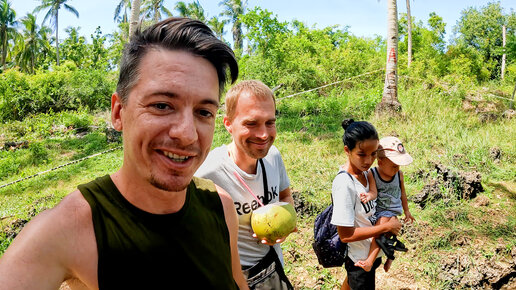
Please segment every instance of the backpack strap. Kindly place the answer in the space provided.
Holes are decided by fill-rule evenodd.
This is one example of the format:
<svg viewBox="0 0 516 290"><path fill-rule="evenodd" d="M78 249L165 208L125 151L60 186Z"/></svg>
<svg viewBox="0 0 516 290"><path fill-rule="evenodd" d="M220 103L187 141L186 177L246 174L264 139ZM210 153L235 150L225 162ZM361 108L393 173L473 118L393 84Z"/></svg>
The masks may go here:
<svg viewBox="0 0 516 290"><path fill-rule="evenodd" d="M340 170L337 175L341 174L342 173L346 173L350 178L353 183L353 184L355 188L355 190L358 194L358 190L356 189L356 185L351 174L345 170ZM354 195L355 197L355 201L353 202L354 208L356 204L356 195ZM333 204L333 198L331 194L332 206ZM366 178L367 180L367 177ZM369 184L369 181L368 182Z"/></svg>
<svg viewBox="0 0 516 290"><path fill-rule="evenodd" d="M263 158L258 159L259 162L262 170L262 172L263 177L262 177L264 192L264 202L267 197L268 193L268 184L266 172L264 163L262 159Z"/></svg>
<svg viewBox="0 0 516 290"><path fill-rule="evenodd" d="M359 192L356 190L356 186L355 183L351 174L345 170L341 170L336 174L338 175L342 173L346 173L350 178L353 183L353 184L355 187L355 191ZM331 194L332 206L333 204L333 198ZM355 205L355 202L354 203Z"/></svg>
<svg viewBox="0 0 516 290"><path fill-rule="evenodd" d="M344 170L340 170L337 174L337 176L342 173L347 173L350 177L351 179L351 176L348 172ZM330 195L332 203L333 205L333 198L331 193Z"/></svg>

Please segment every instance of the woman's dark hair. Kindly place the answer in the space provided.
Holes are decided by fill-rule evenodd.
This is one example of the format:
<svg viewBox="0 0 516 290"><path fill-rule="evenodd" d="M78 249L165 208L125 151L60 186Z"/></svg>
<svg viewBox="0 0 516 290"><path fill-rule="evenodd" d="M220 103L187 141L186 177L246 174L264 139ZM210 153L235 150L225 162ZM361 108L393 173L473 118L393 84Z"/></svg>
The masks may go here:
<svg viewBox="0 0 516 290"><path fill-rule="evenodd" d="M237 61L233 52L229 46L217 38L210 28L200 21L187 18L176 18L172 17L157 23L142 31L139 26L130 41L124 48L121 60L119 79L116 91L121 97L122 103L126 103L129 93L138 80L139 74L139 66L142 59L150 48L161 48L173 50L182 50L204 58L210 62L215 68L217 72L219 83L219 97L222 92L227 79L226 74L226 70L230 71L231 82L234 83L238 76L238 66Z"/></svg>
<svg viewBox="0 0 516 290"><path fill-rule="evenodd" d="M352 119L345 119L341 125L345 131L342 138L343 142L350 150L354 149L357 143L366 140L372 139L379 140L378 134L376 130L373 125L368 122L364 121L358 121L356 122Z"/></svg>

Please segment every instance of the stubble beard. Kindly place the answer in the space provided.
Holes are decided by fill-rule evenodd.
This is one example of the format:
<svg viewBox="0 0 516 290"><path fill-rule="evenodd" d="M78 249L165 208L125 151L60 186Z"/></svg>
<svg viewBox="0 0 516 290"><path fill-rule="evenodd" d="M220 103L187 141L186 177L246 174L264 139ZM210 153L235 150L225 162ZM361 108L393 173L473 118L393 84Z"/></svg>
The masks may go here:
<svg viewBox="0 0 516 290"><path fill-rule="evenodd" d="M248 156L254 159L260 159L265 157L266 155L267 157L268 152L272 146L274 139L273 139L269 142L269 146L266 148L261 150L257 149L253 150L251 146L252 146L252 143L246 143L247 146L243 146L243 150L246 154Z"/></svg>
<svg viewBox="0 0 516 290"><path fill-rule="evenodd" d="M153 174L152 173L149 179L149 183L153 186L161 190L167 191L170 192L179 192L184 190L188 187L189 183L183 184L177 184L173 182L175 181L168 181L161 180L158 178ZM174 178L173 174L171 177Z"/></svg>
<svg viewBox="0 0 516 290"><path fill-rule="evenodd" d="M263 158L267 155L270 148L270 145L269 147L263 150L252 150L252 149L248 147L244 150L246 154L254 159L259 159Z"/></svg>

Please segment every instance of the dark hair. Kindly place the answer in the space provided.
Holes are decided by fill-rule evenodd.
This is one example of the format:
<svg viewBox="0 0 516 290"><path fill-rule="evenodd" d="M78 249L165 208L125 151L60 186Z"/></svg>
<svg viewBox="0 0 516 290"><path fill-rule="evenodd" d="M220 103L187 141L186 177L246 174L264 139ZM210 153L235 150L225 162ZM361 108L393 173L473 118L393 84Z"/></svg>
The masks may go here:
<svg viewBox="0 0 516 290"><path fill-rule="evenodd" d="M139 26L132 36L130 42L125 45L121 60L119 78L116 91L121 97L122 103L126 103L129 93L138 80L139 72L139 65L143 56L147 53L150 48L163 48L171 50L182 50L204 58L210 62L215 68L217 72L219 83L219 98L222 93L226 82L226 70L229 68L231 75L231 83L235 82L238 76L238 65L234 53L231 48L216 37L210 28L200 21L187 18L176 18L172 17L157 23L149 27L142 32Z"/></svg>
<svg viewBox="0 0 516 290"><path fill-rule="evenodd" d="M345 131L342 138L343 142L349 149L349 150L353 150L358 142L371 139L379 140L378 134L376 130L373 125L368 122L364 121L358 121L356 122L352 119L347 119L342 122L342 126Z"/></svg>

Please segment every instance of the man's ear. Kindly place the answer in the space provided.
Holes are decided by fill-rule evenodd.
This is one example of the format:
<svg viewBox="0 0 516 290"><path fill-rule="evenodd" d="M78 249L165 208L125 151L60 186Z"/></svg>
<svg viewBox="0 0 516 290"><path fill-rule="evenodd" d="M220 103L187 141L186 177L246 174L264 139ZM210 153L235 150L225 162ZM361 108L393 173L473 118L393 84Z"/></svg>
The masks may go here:
<svg viewBox="0 0 516 290"><path fill-rule="evenodd" d="M224 116L223 121L225 127L227 131L231 134L232 134L232 126L231 122L228 117L229 116Z"/></svg>
<svg viewBox="0 0 516 290"><path fill-rule="evenodd" d="M115 130L120 131L124 130L123 129L122 116L123 109L121 97L116 92L112 94L111 103L111 121L113 126Z"/></svg>

